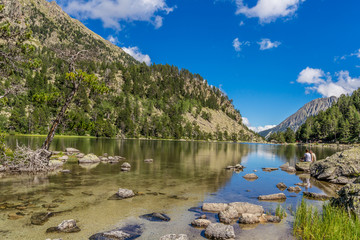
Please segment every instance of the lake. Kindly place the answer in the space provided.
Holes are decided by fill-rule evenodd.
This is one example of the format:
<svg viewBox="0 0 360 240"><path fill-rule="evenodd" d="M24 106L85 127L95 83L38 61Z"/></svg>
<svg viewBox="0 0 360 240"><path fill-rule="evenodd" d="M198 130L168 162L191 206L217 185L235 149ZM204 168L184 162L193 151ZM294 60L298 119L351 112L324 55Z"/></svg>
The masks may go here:
<svg viewBox="0 0 360 240"><path fill-rule="evenodd" d="M282 181L288 186L309 180L310 186L301 190L334 195L337 186L315 180L306 174L292 174L279 170L271 172L262 171L262 167L278 167L288 161L292 167L304 153L306 147L259 144L167 141L98 139L92 138L59 138L54 139L51 150L63 150L67 147L74 147L85 153L117 155L125 157L132 167L130 172L121 172L120 164L104 164L80 166L76 164L67 164L63 167L72 171L66 174L58 172L38 175L19 175L15 176L1 175L0 182L0 239L86 239L98 232L110 230L130 224L140 225L143 230L142 236L137 239L158 239L162 236L171 233L183 233L188 235L190 239L204 239L203 230L191 227L190 222L201 215L195 207L201 207L204 202L229 202L242 201L262 205L267 212L274 212L279 203L256 200L259 195L279 193L275 185ZM293 215L288 211L288 217L279 224L262 224L247 226L234 224L236 239L291 239ZM82 231L75 233L45 233L47 228L57 226L62 220L75 219ZM51 210L59 213L52 217L43 226L33 225L29 221L33 212L47 211L48 204L57 204ZM19 137L11 136L6 139L9 146L15 146L16 142L34 147L40 146L44 138L38 137ZM132 198L123 200L107 200L120 188L132 189L142 194ZM285 209L295 209L302 198L302 193L292 193L284 190L287 200L281 204ZM171 222L151 222L138 217L153 212L165 213L171 218ZM337 149L319 147L311 149L316 153L318 159L324 158L336 152ZM246 168L240 173L224 169L229 165L233 165L240 163ZM254 181L247 181L242 177L248 173L255 173L259 178ZM213 222L218 221L216 214L207 213L208 218ZM19 219L12 220L7 216L12 216L18 212ZM149 164L143 161L149 157L155 161ZM308 201L319 206L322 202Z"/></svg>

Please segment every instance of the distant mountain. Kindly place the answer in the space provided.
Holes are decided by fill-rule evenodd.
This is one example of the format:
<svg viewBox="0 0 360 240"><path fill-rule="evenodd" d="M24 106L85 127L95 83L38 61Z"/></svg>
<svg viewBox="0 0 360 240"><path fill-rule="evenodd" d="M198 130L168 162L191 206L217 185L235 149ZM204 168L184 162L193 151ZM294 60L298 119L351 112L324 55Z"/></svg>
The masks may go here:
<svg viewBox="0 0 360 240"><path fill-rule="evenodd" d="M316 115L321 111L325 111L327 109L332 106L333 103L337 101L337 97L332 96L334 97L316 99L306 104L295 113L286 119L278 125L276 127L260 132L259 134L264 137L268 137L271 133L276 132L285 132L288 127L295 131L304 123L308 117Z"/></svg>

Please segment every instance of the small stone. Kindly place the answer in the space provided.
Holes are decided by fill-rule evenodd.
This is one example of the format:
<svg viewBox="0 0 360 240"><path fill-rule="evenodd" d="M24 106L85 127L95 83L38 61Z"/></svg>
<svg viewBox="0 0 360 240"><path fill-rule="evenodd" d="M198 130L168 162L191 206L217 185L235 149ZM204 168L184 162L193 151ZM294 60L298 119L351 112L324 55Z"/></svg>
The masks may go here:
<svg viewBox="0 0 360 240"><path fill-rule="evenodd" d="M234 220L238 218L239 214L236 209L236 208L232 206L228 206L225 210L221 211L220 210L219 217L220 222L228 224L232 223Z"/></svg>
<svg viewBox="0 0 360 240"><path fill-rule="evenodd" d="M259 200L263 200L278 201L286 200L286 197L284 193L278 193L278 194L262 195L258 197Z"/></svg>
<svg viewBox="0 0 360 240"><path fill-rule="evenodd" d="M153 163L153 159L145 159L144 162L147 163Z"/></svg>
<svg viewBox="0 0 360 240"><path fill-rule="evenodd" d="M36 212L38 213L33 213L30 219L31 223L31 224L36 225L42 225L47 221L48 221L49 218L53 216L53 213L49 212Z"/></svg>
<svg viewBox="0 0 360 240"><path fill-rule="evenodd" d="M252 173L251 174L247 174L244 176L242 177L249 181L258 179L258 176L256 174Z"/></svg>
<svg viewBox="0 0 360 240"><path fill-rule="evenodd" d="M157 221L155 222L161 221L165 221L167 222L171 220L168 216L162 213L158 213L154 212L155 213L147 214L141 216L139 217L150 221Z"/></svg>
<svg viewBox="0 0 360 240"><path fill-rule="evenodd" d="M290 192L296 192L296 193L301 191L301 188L298 186L294 187L288 187L287 191L288 190Z"/></svg>
<svg viewBox="0 0 360 240"><path fill-rule="evenodd" d="M75 148L67 148L66 147L65 152L70 153L78 153L81 151Z"/></svg>
<svg viewBox="0 0 360 240"><path fill-rule="evenodd" d="M204 214L200 216L199 219L207 219L207 216Z"/></svg>
<svg viewBox="0 0 360 240"><path fill-rule="evenodd" d="M79 163L81 164L86 163L96 163L100 162L99 156L98 158L96 155L95 155L91 153L86 155L83 158L79 159Z"/></svg>
<svg viewBox="0 0 360 240"><path fill-rule="evenodd" d="M268 167L266 168L262 168L263 171L270 172L278 170L280 168Z"/></svg>
<svg viewBox="0 0 360 240"><path fill-rule="evenodd" d="M124 162L121 166L123 168L131 168L131 166L128 162Z"/></svg>
<svg viewBox="0 0 360 240"><path fill-rule="evenodd" d="M136 195L134 194L133 190L119 188L118 192L116 194L121 198L130 198Z"/></svg>
<svg viewBox="0 0 360 240"><path fill-rule="evenodd" d="M288 187L282 182L279 183L275 186L280 190L282 191L286 189Z"/></svg>
<svg viewBox="0 0 360 240"><path fill-rule="evenodd" d="M210 239L224 240L225 239L233 239L235 238L235 234L233 226L227 225L220 223L212 223L206 228L205 232L205 236Z"/></svg>
<svg viewBox="0 0 360 240"><path fill-rule="evenodd" d="M254 214L248 213L243 213L239 218L239 223L242 224L252 224L259 223L260 221L260 216Z"/></svg>
<svg viewBox="0 0 360 240"><path fill-rule="evenodd" d="M222 203L204 203L202 207L202 210L206 212L219 212L225 210L227 208L228 204Z"/></svg>
<svg viewBox="0 0 360 240"><path fill-rule="evenodd" d="M210 223L211 225L211 221L206 219L197 219L191 222L191 224L192 226L202 228L206 228Z"/></svg>
<svg viewBox="0 0 360 240"><path fill-rule="evenodd" d="M281 222L281 218L278 216L268 215L264 214L266 215L262 217L266 220L266 222L274 223L278 223Z"/></svg>
<svg viewBox="0 0 360 240"><path fill-rule="evenodd" d="M188 236L185 234L169 234L164 236L163 236L159 239L162 240L189 240Z"/></svg>

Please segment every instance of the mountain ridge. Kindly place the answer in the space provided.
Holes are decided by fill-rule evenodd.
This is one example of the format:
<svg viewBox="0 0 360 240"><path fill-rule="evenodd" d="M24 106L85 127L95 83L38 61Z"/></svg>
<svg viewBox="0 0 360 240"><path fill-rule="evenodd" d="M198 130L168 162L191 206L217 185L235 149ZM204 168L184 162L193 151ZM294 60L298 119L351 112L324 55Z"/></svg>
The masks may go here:
<svg viewBox="0 0 360 240"><path fill-rule="evenodd" d="M333 103L337 101L337 97L333 96L334 97L325 98L321 98L315 99L307 103L297 111L286 119L276 126L272 128L259 132L260 136L266 137L270 136L271 133L278 132L285 132L288 127L289 127L295 132L297 131L300 126L304 123L308 117L316 115L321 111L325 111L327 109L332 106Z"/></svg>

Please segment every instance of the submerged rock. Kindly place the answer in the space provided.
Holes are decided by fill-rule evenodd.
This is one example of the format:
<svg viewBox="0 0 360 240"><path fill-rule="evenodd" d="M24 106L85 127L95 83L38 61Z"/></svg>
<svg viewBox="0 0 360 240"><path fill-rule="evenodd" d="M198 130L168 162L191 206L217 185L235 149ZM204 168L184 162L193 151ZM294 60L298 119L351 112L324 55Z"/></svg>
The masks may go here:
<svg viewBox="0 0 360 240"><path fill-rule="evenodd" d="M205 232L205 236L210 239L222 240L225 239L231 239L235 238L235 234L233 226L227 225L220 223L212 223L206 228Z"/></svg>
<svg viewBox="0 0 360 240"><path fill-rule="evenodd" d="M266 214L264 214L262 218L267 222L270 223L277 223L281 222L281 218L279 216L275 216Z"/></svg>
<svg viewBox="0 0 360 240"><path fill-rule="evenodd" d="M131 167L131 166L128 162L124 162L121 166L121 171L130 171Z"/></svg>
<svg viewBox="0 0 360 240"><path fill-rule="evenodd" d="M79 232L80 230L80 228L76 225L76 221L72 219L68 220L65 220L60 223L57 227L52 227L47 229L46 232L59 232L70 233Z"/></svg>
<svg viewBox="0 0 360 240"><path fill-rule="evenodd" d="M282 182L279 183L275 186L280 190L282 191L286 189L288 187Z"/></svg>
<svg viewBox="0 0 360 240"><path fill-rule="evenodd" d="M197 219L191 222L191 224L192 226L200 228L205 228L212 223L210 222L212 221L205 219Z"/></svg>
<svg viewBox="0 0 360 240"><path fill-rule="evenodd" d="M280 168L268 167L266 168L262 168L263 171L270 172L278 170Z"/></svg>
<svg viewBox="0 0 360 240"><path fill-rule="evenodd" d="M162 240L189 240L188 236L185 234L169 234L164 236L163 236L159 239Z"/></svg>
<svg viewBox="0 0 360 240"><path fill-rule="evenodd" d="M104 232L93 234L95 235L90 236L89 240L130 240L135 239L141 236L143 230L141 225L129 225L122 228L120 228Z"/></svg>
<svg viewBox="0 0 360 240"><path fill-rule="evenodd" d="M309 173L310 171L310 167L312 163L313 162L298 162L297 164L296 162L295 169L298 171L303 171Z"/></svg>
<svg viewBox="0 0 360 240"><path fill-rule="evenodd" d="M155 213L147 214L140 216L140 218L146 219L146 220L158 222L165 221L167 222L171 220L168 216L162 213L158 213L154 212Z"/></svg>
<svg viewBox="0 0 360 240"><path fill-rule="evenodd" d="M322 194L315 193L309 192L303 192L303 196L308 199L315 200L319 200L323 201L331 199L330 198L329 196Z"/></svg>
<svg viewBox="0 0 360 240"><path fill-rule="evenodd" d="M35 212L37 213L33 213L30 219L31 223L31 224L36 225L42 225L46 222L47 222L50 217L51 217L55 215L51 212Z"/></svg>
<svg viewBox="0 0 360 240"><path fill-rule="evenodd" d="M260 200L264 200L277 201L281 201L286 200L286 197L284 193L278 193L278 194L262 195L257 198Z"/></svg>
<svg viewBox="0 0 360 240"><path fill-rule="evenodd" d="M342 207L349 211L349 212L353 212L355 214L359 217L360 217L360 184L348 184L338 191L339 198L331 198L330 202L333 206L337 206Z"/></svg>
<svg viewBox="0 0 360 240"><path fill-rule="evenodd" d="M86 163L99 163L100 161L99 157L98 157L95 155L91 153L84 156L84 157L79 159L79 163L81 164Z"/></svg>
<svg viewBox="0 0 360 240"><path fill-rule="evenodd" d="M332 183L344 184L351 183L360 175L360 147L355 148L336 153L333 155L323 160L317 161L311 165L310 169L310 173L312 177L314 177L319 180L328 181Z"/></svg>

